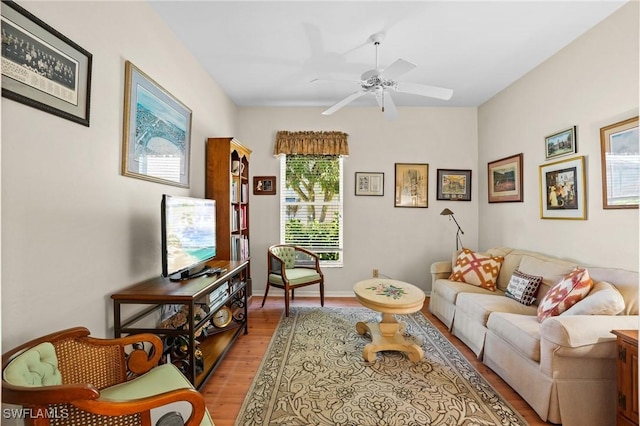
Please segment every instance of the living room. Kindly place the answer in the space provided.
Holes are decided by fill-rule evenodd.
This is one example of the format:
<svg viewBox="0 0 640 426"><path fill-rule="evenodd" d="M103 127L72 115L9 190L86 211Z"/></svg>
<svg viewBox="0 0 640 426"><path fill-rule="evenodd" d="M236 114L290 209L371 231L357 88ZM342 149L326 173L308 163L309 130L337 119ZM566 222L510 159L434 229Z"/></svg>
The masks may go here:
<svg viewBox="0 0 640 426"><path fill-rule="evenodd" d="M325 269L326 295L352 296L353 283L370 276L372 268L379 268L382 274L411 283L430 293L430 263L450 257L455 248L455 226L439 213L449 207L464 230L464 246L480 250L504 245L597 265L638 271L638 209L603 210L602 204L600 128L638 115L638 2L630 2L486 103L475 107L449 108L423 107L400 108L400 117L392 122L383 119L377 108L346 108L327 118L319 107L237 107L146 2L26 2L22 6L93 54L90 128L4 98L2 102L2 344L7 349L31 338L75 325L87 326L96 336L113 336L112 292L160 274L160 201L163 194L204 197L205 140L214 136L234 136L252 150L251 175L279 176L280 161L272 155L277 130L338 130L349 134L350 156L345 160L344 267ZM121 176L124 76L125 60L131 61L193 110L190 187L186 189ZM577 126L578 154L586 157L587 220L541 220L538 167L544 163L544 136L572 125ZM252 271L254 294L260 295L266 283L266 248L279 241L279 196L253 196L251 218ZM393 175L395 162L429 163L429 204L427 209L393 208ZM487 203L487 163L519 153L524 155L522 203ZM473 172L471 201L454 203L435 199L435 174L436 168L469 169ZM385 172L384 197L354 197L354 174L359 171Z"/></svg>

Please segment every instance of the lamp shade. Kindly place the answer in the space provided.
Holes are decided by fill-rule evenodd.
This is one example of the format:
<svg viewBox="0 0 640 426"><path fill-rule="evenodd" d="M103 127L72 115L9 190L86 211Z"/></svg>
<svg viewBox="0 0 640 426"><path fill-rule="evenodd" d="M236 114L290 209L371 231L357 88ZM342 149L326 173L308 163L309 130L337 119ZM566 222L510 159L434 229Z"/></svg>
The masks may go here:
<svg viewBox="0 0 640 426"><path fill-rule="evenodd" d="M446 208L439 214L442 215L452 215L454 214L450 209Z"/></svg>

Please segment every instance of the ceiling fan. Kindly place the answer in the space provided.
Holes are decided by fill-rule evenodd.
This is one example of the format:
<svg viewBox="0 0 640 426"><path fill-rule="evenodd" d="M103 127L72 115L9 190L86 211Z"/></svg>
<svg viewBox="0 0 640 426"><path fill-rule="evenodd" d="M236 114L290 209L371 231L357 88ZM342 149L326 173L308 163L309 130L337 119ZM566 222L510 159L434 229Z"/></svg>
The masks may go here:
<svg viewBox="0 0 640 426"><path fill-rule="evenodd" d="M376 61L375 68L362 73L359 82L361 89L351 94L321 113L325 115L330 115L363 95L370 94L374 95L386 118L395 119L398 113L389 91L401 92L445 100L452 98L453 90L444 88L414 83L400 82L395 80L415 68L415 64L402 59L398 59L386 68L380 70L378 62L378 48L384 37L385 33L379 32L369 37L368 42L374 44L376 51ZM321 79L313 79L311 83L321 81Z"/></svg>

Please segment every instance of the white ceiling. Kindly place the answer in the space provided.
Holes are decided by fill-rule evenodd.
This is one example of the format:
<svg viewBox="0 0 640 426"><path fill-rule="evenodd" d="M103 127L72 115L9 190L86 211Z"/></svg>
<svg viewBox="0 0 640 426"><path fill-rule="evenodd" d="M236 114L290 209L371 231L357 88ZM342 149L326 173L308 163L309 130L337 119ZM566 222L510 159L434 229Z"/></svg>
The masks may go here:
<svg viewBox="0 0 640 426"><path fill-rule="evenodd" d="M329 106L359 89L358 81L362 73L375 67L375 46L366 41L373 33L384 32L386 36L379 48L379 64L382 69L400 57L415 64L416 68L398 79L403 82L418 83L454 89L452 100L443 101L410 94L392 93L397 106L478 106L512 83L618 9L625 1L413 1L150 1L152 6L238 106ZM364 96L350 105L376 105L374 97ZM342 79L347 81L309 83L314 78Z"/></svg>

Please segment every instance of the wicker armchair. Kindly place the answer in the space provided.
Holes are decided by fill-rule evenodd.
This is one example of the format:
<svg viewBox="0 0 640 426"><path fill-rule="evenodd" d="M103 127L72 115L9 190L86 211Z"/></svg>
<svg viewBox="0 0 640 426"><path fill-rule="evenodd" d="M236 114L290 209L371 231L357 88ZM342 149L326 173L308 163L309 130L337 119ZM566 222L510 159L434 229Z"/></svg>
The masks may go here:
<svg viewBox="0 0 640 426"><path fill-rule="evenodd" d="M16 417L24 417L26 425L42 426L83 425L131 426L135 425L152 426L152 418L163 413L162 408L175 402L186 403L192 407L184 425L195 426L213 426L202 395L193 388L191 384L173 364L157 365L163 349L161 338L152 334L138 334L115 339L102 339L90 337L90 331L83 327L75 327L35 339L5 353L2 357L3 380L2 385L2 403L21 405L25 409L13 411Z"/></svg>
<svg viewBox="0 0 640 426"><path fill-rule="evenodd" d="M318 256L314 253L301 247L292 245L280 244L269 247L268 252L268 278L262 305L264 306L270 286L272 286L283 289L285 294L285 316L289 317L289 292L291 292L291 299L294 299L295 293L295 289L314 284L319 284L320 292L321 306L324 306L324 277L320 268Z"/></svg>

